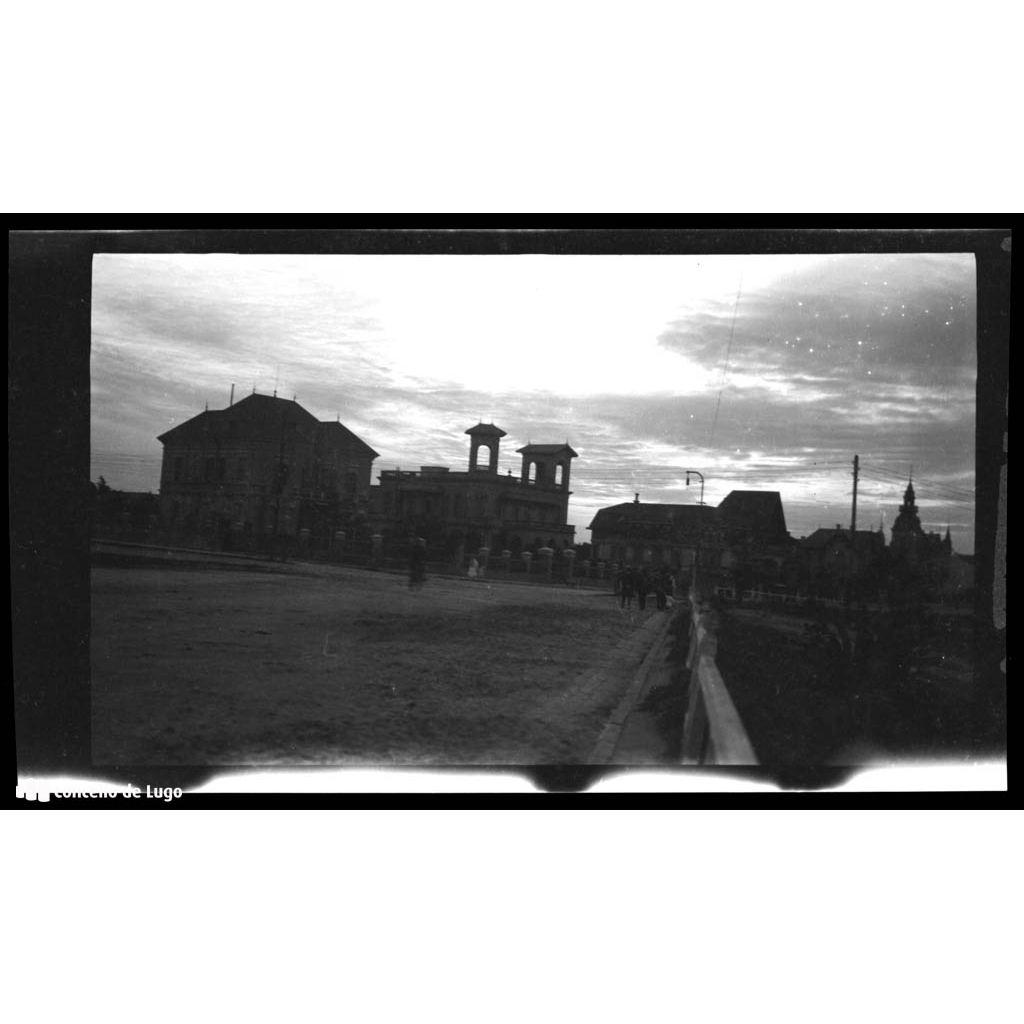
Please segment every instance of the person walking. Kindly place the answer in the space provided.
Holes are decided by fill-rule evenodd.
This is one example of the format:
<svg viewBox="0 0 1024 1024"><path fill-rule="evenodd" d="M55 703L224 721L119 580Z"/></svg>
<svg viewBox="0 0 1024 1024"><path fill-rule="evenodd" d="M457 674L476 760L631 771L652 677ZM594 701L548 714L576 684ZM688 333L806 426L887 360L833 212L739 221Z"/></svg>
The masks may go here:
<svg viewBox="0 0 1024 1024"><path fill-rule="evenodd" d="M631 608L633 598L635 591L635 579L632 567L626 566L621 575L620 586L620 608Z"/></svg>
<svg viewBox="0 0 1024 1024"><path fill-rule="evenodd" d="M426 543L424 539L416 537L411 540L409 555L409 588L415 590L421 589L425 579Z"/></svg>
<svg viewBox="0 0 1024 1024"><path fill-rule="evenodd" d="M643 611L646 606L646 600L651 588L651 583L650 578L646 569L642 568L637 571L636 591L638 602L638 608Z"/></svg>
<svg viewBox="0 0 1024 1024"><path fill-rule="evenodd" d="M661 568L656 572L653 584L657 611L665 610L667 603L668 592L670 584L670 578L666 568Z"/></svg>

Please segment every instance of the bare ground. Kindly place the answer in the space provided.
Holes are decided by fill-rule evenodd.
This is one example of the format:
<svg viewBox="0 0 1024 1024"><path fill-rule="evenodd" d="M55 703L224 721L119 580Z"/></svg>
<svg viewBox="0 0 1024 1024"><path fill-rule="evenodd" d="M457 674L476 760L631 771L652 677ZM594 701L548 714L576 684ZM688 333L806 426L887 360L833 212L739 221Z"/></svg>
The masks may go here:
<svg viewBox="0 0 1024 1024"><path fill-rule="evenodd" d="M428 765L584 763L605 721L622 696L646 649L644 623L655 611L621 613L611 595L575 589L436 578L412 592L401 576L335 567L295 566L276 571L94 567L92 590L93 761L98 764L197 765L307 764Z"/></svg>

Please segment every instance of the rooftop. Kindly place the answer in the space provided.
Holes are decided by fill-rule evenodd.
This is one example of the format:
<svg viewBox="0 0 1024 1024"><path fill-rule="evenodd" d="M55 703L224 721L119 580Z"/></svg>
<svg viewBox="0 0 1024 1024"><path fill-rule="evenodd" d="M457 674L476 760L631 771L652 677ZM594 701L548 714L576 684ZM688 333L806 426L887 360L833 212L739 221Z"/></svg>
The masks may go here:
<svg viewBox="0 0 1024 1024"><path fill-rule="evenodd" d="M506 436L506 432L492 423L486 424L479 422L478 424L466 430L465 433L473 436L502 437Z"/></svg>
<svg viewBox="0 0 1024 1024"><path fill-rule="evenodd" d="M570 457L578 457L578 454L566 443L560 444L529 444L517 450L518 453L543 455L548 455L559 454L564 452L568 453Z"/></svg>

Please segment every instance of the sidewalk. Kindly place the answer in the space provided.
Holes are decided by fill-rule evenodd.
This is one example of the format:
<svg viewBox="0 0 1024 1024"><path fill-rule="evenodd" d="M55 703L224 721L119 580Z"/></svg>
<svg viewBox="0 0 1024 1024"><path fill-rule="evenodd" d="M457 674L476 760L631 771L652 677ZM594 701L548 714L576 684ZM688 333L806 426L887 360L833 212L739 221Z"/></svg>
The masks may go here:
<svg viewBox="0 0 1024 1024"><path fill-rule="evenodd" d="M590 764L641 765L665 765L668 761L666 743L657 728L655 715L639 708L651 690L670 681L672 666L668 659L672 650L674 637L670 635L670 626L686 613L682 605L676 604L673 608L652 617L629 643L649 648L627 691L602 733L589 758Z"/></svg>

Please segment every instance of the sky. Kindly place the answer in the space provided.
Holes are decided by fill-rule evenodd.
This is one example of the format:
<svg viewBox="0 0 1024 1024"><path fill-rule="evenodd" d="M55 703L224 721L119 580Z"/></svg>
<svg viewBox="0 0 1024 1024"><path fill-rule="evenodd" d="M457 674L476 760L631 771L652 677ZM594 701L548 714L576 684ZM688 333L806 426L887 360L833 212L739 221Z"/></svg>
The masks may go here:
<svg viewBox="0 0 1024 1024"><path fill-rule="evenodd" d="M694 504L702 498L696 471L704 476L704 501L716 505L733 489L779 490L792 536L851 522L852 459L859 454L857 528L890 530L912 471L923 527L951 535L957 552L973 552L976 302L973 254L862 255L375 255L97 254L93 262L91 476L121 490L157 492L162 449L156 436L204 410L222 408L254 391L292 398L322 421L339 419L381 454L374 470L442 464L465 470L470 449L466 429L481 420L504 428L498 471L520 473L523 444L568 442L574 449L569 517L581 542L597 509L625 501Z"/></svg>

